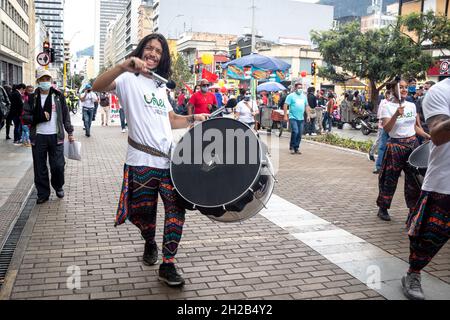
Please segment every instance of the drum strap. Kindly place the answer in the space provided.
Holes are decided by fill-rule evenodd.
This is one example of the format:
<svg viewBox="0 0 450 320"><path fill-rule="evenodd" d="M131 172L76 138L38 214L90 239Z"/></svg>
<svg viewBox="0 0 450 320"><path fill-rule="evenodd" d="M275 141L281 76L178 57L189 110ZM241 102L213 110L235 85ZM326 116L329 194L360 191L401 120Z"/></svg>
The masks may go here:
<svg viewBox="0 0 450 320"><path fill-rule="evenodd" d="M138 150L154 156L166 158L170 160L171 158L169 155L159 150L152 147L141 144L133 140L129 137L128 136L128 141L129 145Z"/></svg>

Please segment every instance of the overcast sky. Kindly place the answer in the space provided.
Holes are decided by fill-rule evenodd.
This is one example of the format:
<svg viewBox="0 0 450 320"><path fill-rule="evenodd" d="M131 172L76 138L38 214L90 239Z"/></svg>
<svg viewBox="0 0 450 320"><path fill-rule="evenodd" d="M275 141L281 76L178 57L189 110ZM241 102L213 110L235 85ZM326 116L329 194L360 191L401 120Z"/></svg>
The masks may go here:
<svg viewBox="0 0 450 320"><path fill-rule="evenodd" d="M64 14L65 12L64 24L65 22L65 40L71 41L71 50L73 54L94 44L95 38L95 0L66 0ZM318 0L295 0L298 1L314 3ZM223 1L221 0L210 0L213 1ZM169 0L161 0L164 1L171 1Z"/></svg>

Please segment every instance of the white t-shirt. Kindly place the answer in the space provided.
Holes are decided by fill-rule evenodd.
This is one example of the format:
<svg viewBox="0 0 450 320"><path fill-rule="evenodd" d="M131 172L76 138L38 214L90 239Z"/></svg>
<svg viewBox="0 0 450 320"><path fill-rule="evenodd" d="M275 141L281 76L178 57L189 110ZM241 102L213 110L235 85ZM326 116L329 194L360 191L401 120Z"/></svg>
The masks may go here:
<svg viewBox="0 0 450 320"><path fill-rule="evenodd" d="M120 104L124 110L129 130L128 136L136 142L156 149L170 155L170 149L173 141L172 130L169 118L169 113L173 110L167 96L165 86L157 87L155 81L141 75L137 77L134 73L126 72L121 75L115 80L116 86L116 94L120 100ZM162 169L169 169L169 160L165 158L154 156L138 150L128 145L126 164L133 166L144 166Z"/></svg>
<svg viewBox="0 0 450 320"><path fill-rule="evenodd" d="M393 138L406 138L416 135L415 129L416 115L417 115L416 108L415 104L407 101L403 102L404 107L404 115L398 117L396 122L394 126L390 132L389 131L389 136ZM394 103L389 101L385 103L381 111L381 119L387 118L391 118L394 114L399 106L398 103Z"/></svg>
<svg viewBox="0 0 450 320"><path fill-rule="evenodd" d="M442 194L450 195L450 142L445 143L445 144L438 146L431 144L431 151L428 164L428 167L422 188L424 191L435 192ZM423 101L423 111L426 120L437 115L445 115L450 116L450 79L447 78L430 88Z"/></svg>
<svg viewBox="0 0 450 320"><path fill-rule="evenodd" d="M83 107L88 108L94 108L94 103L97 99L97 97L95 93L91 92L90 93L86 93L86 96L84 101L83 102Z"/></svg>
<svg viewBox="0 0 450 320"><path fill-rule="evenodd" d="M56 105L54 100L54 96L52 94L51 100L52 98L52 113L50 121L39 123L36 127L36 133L39 134L46 135L50 135L57 134L57 118ZM41 103L42 109L48 96L48 95L41 94Z"/></svg>
<svg viewBox="0 0 450 320"><path fill-rule="evenodd" d="M251 100L247 102L250 106L252 110L253 111L249 110L251 109L246 105L244 100L241 100L237 105L235 109L235 112L239 113L239 118L238 120L245 123L254 123L255 121L254 117L251 112L256 112L258 111L258 107L257 107L256 103Z"/></svg>

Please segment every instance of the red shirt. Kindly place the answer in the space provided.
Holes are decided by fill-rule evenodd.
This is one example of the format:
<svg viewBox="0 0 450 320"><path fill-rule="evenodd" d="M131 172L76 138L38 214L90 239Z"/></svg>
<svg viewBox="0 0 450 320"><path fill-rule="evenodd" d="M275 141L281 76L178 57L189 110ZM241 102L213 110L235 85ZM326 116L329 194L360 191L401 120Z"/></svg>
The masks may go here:
<svg viewBox="0 0 450 320"><path fill-rule="evenodd" d="M184 104L185 96L184 94L180 94L178 98L178 106L180 106Z"/></svg>
<svg viewBox="0 0 450 320"><path fill-rule="evenodd" d="M189 101L189 103L193 105L194 107L193 113L196 114L200 114L204 113L209 114L211 113L208 107L208 105L216 105L217 107L217 102L216 98L214 94L210 92L205 93L207 94L203 94L200 92L196 92L198 93L193 94Z"/></svg>

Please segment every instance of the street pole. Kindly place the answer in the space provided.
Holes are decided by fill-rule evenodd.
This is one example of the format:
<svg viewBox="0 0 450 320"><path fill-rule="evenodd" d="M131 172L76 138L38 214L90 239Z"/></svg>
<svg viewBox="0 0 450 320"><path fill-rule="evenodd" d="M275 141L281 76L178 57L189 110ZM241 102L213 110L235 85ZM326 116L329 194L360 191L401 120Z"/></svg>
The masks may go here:
<svg viewBox="0 0 450 320"><path fill-rule="evenodd" d="M64 57L63 71L64 75L63 76L63 91L64 89L63 93L65 93L67 78L67 63Z"/></svg>
<svg viewBox="0 0 450 320"><path fill-rule="evenodd" d="M252 29L251 34L252 32L251 45L251 53L255 53L256 46L255 39L256 41L255 32L255 0L252 0Z"/></svg>

